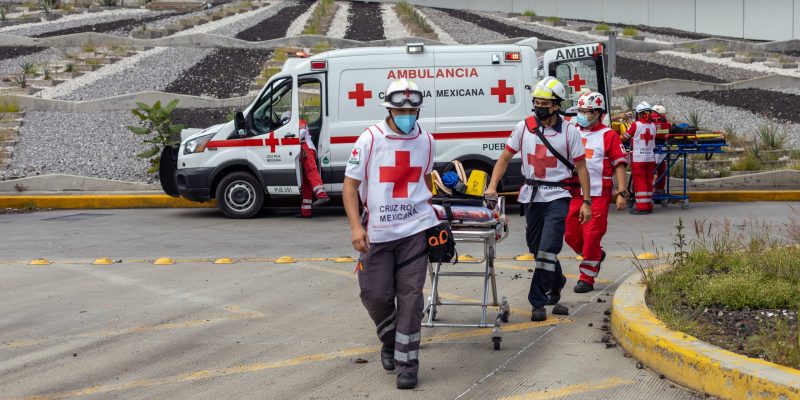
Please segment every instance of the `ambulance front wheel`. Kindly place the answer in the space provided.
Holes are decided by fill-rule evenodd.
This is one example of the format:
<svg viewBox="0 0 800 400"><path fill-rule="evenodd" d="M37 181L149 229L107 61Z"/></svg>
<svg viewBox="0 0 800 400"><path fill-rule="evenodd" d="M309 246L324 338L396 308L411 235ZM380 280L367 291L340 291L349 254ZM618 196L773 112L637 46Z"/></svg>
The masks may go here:
<svg viewBox="0 0 800 400"><path fill-rule="evenodd" d="M238 171L229 174L222 178L217 187L216 192L216 196L218 207L223 214L230 218L238 219L253 218L261 209L264 202L264 193L257 178L248 172Z"/></svg>

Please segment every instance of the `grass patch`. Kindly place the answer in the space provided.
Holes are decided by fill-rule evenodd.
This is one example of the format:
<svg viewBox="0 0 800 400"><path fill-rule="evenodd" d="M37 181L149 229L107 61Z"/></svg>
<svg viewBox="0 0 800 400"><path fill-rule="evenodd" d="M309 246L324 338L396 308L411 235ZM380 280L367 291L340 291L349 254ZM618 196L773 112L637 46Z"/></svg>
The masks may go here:
<svg viewBox="0 0 800 400"><path fill-rule="evenodd" d="M429 25L427 21L418 13L414 6L405 1L401 1L397 4L396 9L402 17L404 17L412 23L416 25L425 33L430 33L434 32L433 28Z"/></svg>
<svg viewBox="0 0 800 400"><path fill-rule="evenodd" d="M622 32L624 36L630 37L637 36L639 35L639 31L634 27L625 27Z"/></svg>
<svg viewBox="0 0 800 400"><path fill-rule="evenodd" d="M762 162L755 156L749 152L744 156L732 164L730 168L731 171L760 171L764 169Z"/></svg>
<svg viewBox="0 0 800 400"><path fill-rule="evenodd" d="M726 221L719 227L703 221L694 221L694 238L688 242L682 221L677 225L670 271L655 273L636 262L647 286L647 303L657 316L669 326L731 350L753 357L758 357L794 368L800 368L800 328L795 317L788 316L800 308L800 222L796 211L783 226L786 230L776 234L776 227L754 220L735 226ZM764 318L746 318L744 323L736 319L735 326L719 322L724 315L753 315L754 311ZM754 329L742 329L748 322Z"/></svg>
<svg viewBox="0 0 800 400"><path fill-rule="evenodd" d="M537 16L536 12L532 10L526 10L521 14L524 16L530 16L532 17Z"/></svg>
<svg viewBox="0 0 800 400"><path fill-rule="evenodd" d="M560 22L562 19L559 17L547 17L545 20L549 22Z"/></svg>
<svg viewBox="0 0 800 400"><path fill-rule="evenodd" d="M770 124L760 127L757 131L757 136L763 145L765 150L782 150L786 144L787 138L786 132L776 125Z"/></svg>
<svg viewBox="0 0 800 400"><path fill-rule="evenodd" d="M595 26L595 30L598 31L608 31L611 29L609 25L604 23L600 23Z"/></svg>
<svg viewBox="0 0 800 400"><path fill-rule="evenodd" d="M15 113L20 112L23 110L22 109L17 102L13 101L2 101L4 102L0 102L0 113Z"/></svg>

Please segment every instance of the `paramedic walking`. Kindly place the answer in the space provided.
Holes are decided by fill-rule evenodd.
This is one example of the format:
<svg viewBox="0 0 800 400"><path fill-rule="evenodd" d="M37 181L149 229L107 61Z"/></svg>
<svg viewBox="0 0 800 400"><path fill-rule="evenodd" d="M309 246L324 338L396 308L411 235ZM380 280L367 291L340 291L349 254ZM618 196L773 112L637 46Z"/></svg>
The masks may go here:
<svg viewBox="0 0 800 400"><path fill-rule="evenodd" d="M432 196L429 185L435 151L433 137L416 123L423 100L423 95L416 83L402 79L389 84L382 106L387 108L389 115L382 121L366 129L359 137L350 155L346 169L343 192L343 200L351 230L353 247L361 253L357 267L361 301L375 324L378 338L382 343L381 360L384 370L397 370L397 388L408 389L416 388L424 301L422 291L427 274L427 247L425 230L440 224L429 201ZM364 222L359 214L359 196L365 211Z"/></svg>
<svg viewBox="0 0 800 400"><path fill-rule="evenodd" d="M533 308L531 321L544 321L548 317L544 306L548 304L548 291L553 299L560 299L560 292L566 281L557 257L563 246L565 226L571 195L567 189L576 183L567 182L573 178L573 169L577 174L580 187L584 193L579 212L579 223L587 223L591 217L592 200L589 194L589 176L585 162L584 147L581 142L581 135L577 127L564 121L557 112L566 96L566 91L562 83L553 77L547 77L538 83L533 91L534 115L518 123L511 135L493 170L491 180L486 192L487 197L496 195L497 186L515 154L520 153L525 184L521 189L518 200L525 209L526 221L526 241L530 252L535 255L535 267L528 298ZM565 314L569 311L558 303L552 311L556 314Z"/></svg>

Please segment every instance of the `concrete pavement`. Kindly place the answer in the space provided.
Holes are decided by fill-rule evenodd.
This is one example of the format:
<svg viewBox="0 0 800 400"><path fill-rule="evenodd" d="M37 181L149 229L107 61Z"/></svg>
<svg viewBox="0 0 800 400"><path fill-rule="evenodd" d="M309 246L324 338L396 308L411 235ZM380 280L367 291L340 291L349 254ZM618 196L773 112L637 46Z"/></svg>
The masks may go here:
<svg viewBox="0 0 800 400"><path fill-rule="evenodd" d="M353 263L335 263L324 258L353 254L341 209L332 209L311 220L295 220L287 215L295 210L270 210L261 218L245 221L226 220L214 210L150 210L58 211L0 215L0 227L5 234L0 242L0 305L0 399L223 398L295 399L398 398L393 376L380 369L374 329L359 301ZM403 395L410 398L493 399L605 398L691 399L695 395L641 368L619 348L606 348L604 315L616 285L634 272L627 254L655 241L671 252L669 233L680 216L688 228L696 217L720 223L727 217L734 225L748 216L776 224L788 219L789 203L697 204L685 212L676 207L658 208L653 216L612 215L605 246L609 254L595 292L583 295L572 293L578 265L567 248L561 262L570 274L563 301L572 315L532 324L526 298L532 263L512 260L524 251L522 218L511 217L511 236L498 246L498 288L514 307L509 324L505 324L501 351L493 351L488 329L423 329L420 387ZM444 296L452 298L479 297L480 281L475 279L455 278L443 282ZM478 308L440 308L439 318L444 321L475 321ZM179 259L175 265L157 266L149 262L164 255ZM285 255L301 258L296 264L275 264L272 259ZM100 256L123 261L107 266L89 265ZM28 260L39 257L50 258L52 265L28 266ZM221 256L239 260L233 265L215 265L210 261ZM459 252L477 255L476 248L463 246ZM450 268L476 270L476 266L459 264Z"/></svg>

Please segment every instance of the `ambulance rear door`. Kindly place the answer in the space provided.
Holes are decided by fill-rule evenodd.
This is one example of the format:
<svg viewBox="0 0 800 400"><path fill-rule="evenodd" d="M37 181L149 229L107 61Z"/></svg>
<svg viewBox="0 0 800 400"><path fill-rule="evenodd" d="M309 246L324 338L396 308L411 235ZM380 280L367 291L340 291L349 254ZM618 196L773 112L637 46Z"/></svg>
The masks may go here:
<svg viewBox="0 0 800 400"><path fill-rule="evenodd" d="M543 58L544 75L555 77L564 84L567 92L567 98L561 108L570 114L574 112L581 89L586 89L602 93L606 100L606 111L607 115L611 104L608 90L606 68L606 45L601 42L576 45L549 50L544 53Z"/></svg>
<svg viewBox="0 0 800 400"><path fill-rule="evenodd" d="M346 167L356 139L367 128L386 118L388 114L387 109L379 104L383 101L385 90L391 82L405 77L417 83L425 97L419 120L421 126L431 132L435 130L436 103L431 100L434 92L433 65L434 56L431 48L425 46L422 51L411 53L408 47L396 47L359 49L338 57L332 54L329 59L328 85L331 102L329 123L322 132L320 142L330 143L330 151L324 151L322 162L323 181L332 185L326 187L333 192L341 192ZM329 156L328 161L323 158Z"/></svg>

